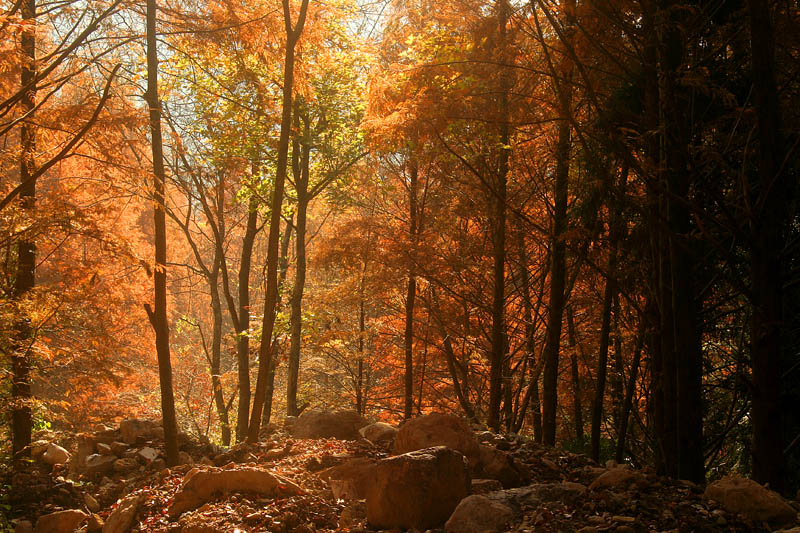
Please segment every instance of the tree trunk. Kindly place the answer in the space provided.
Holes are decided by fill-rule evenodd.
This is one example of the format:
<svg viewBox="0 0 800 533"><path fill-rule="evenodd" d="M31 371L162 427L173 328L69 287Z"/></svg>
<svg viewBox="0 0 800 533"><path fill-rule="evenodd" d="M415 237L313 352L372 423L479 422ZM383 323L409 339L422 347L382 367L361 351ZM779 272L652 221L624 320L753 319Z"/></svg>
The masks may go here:
<svg viewBox="0 0 800 533"><path fill-rule="evenodd" d="M292 294L290 320L291 339L288 366L287 389L287 416L298 416L297 396L302 328L302 304L306 275L306 237L307 211L310 198L308 192L309 177L310 147L307 140L301 143L301 157L299 173L295 180L298 200L295 234L296 252L296 261L295 280ZM305 128L305 137L309 134L307 122Z"/></svg>
<svg viewBox="0 0 800 533"><path fill-rule="evenodd" d="M249 367L250 361L249 355L250 299L250 274L253 248L257 231L258 216L256 196L251 196L248 205L248 213L247 224L243 240L238 278L238 317L237 342L237 356L239 395L239 401L237 415L237 441L241 442L246 439L247 434L251 392Z"/></svg>
<svg viewBox="0 0 800 533"><path fill-rule="evenodd" d="M14 461L29 457L32 434L32 398L30 378L32 330L29 319L21 313L15 325L15 337L12 348L11 430L12 434L12 452ZM31 113L23 122L20 129L21 152L20 157L20 182L24 185L19 194L22 210L31 211L35 210L36 190L36 179L28 181L36 169L35 155L36 141L33 112L36 89L34 85L22 95L20 102L21 114ZM36 37L35 30L36 0L24 0L22 4L22 19L28 24L22 32L21 43L22 53L21 84L23 88L33 83L36 73ZM16 274L13 291L13 300L17 303L27 295L35 285L36 244L27 238L23 238L18 245Z"/></svg>
<svg viewBox="0 0 800 533"><path fill-rule="evenodd" d="M149 111L154 171L154 226L155 232L154 309L148 312L155 331L161 393L162 413L167 466L174 466L178 463L177 426L173 392L169 337L169 326L167 313L166 269L167 257L165 208L165 173L164 169L161 124L161 109L158 94L158 64L156 44L156 0L147 0L147 91L146 95Z"/></svg>
<svg viewBox="0 0 800 533"><path fill-rule="evenodd" d="M503 380L509 377L503 375L505 353L505 259L507 176L509 168L510 144L509 109L508 94L511 89L508 69L504 68L499 75L499 100L498 104L500 152L498 158L498 166L493 191L489 191L493 202L492 227L493 283L492 317L489 398L489 406L487 424L493 431L500 431L500 411ZM497 45L501 52L502 56L506 56L507 23L509 7L506 0L497 1L499 31L501 40Z"/></svg>
<svg viewBox="0 0 800 533"><path fill-rule="evenodd" d="M607 369L611 311L615 290L614 276L616 275L617 249L616 242L613 242L609 256L606 282L604 292L603 305L601 313L601 328L598 352L598 365L596 375L595 394L592 406L591 433L591 458L598 463L600 459L600 437L603 412L603 406Z"/></svg>
<svg viewBox="0 0 800 533"><path fill-rule="evenodd" d="M267 396L270 372L274 364L274 358L272 338L275 321L276 305L278 297L278 244L280 229L280 219L287 168L292 111L292 97L294 73L295 47L303 29L309 0L302 0L300 12L296 27L292 26L289 0L283 0L284 19L287 38L286 43L283 84L282 118L278 149L277 167L271 206L271 218L268 240L267 263L267 286L262 324L262 336L259 352L259 366L256 388L248 431L248 442L255 443L259 439L262 411Z"/></svg>
<svg viewBox="0 0 800 533"><path fill-rule="evenodd" d="M626 387L624 400L620 408L619 423L617 438L615 459L618 463L622 463L624 459L625 447L628 424L633 402L633 396L635 389L640 362L645 329L644 326L645 322L642 318L637 335L631 367L629 379Z"/></svg>
<svg viewBox="0 0 800 533"><path fill-rule="evenodd" d="M417 285L415 271L417 228L417 196L418 168L414 160L410 161L408 190L409 202L409 240L411 247L411 251L408 268L405 314L404 348L405 356L404 393L404 420L410 419L412 415L413 403L413 357L414 309Z"/></svg>
<svg viewBox="0 0 800 533"><path fill-rule="evenodd" d="M576 439L582 447L584 441L583 410L581 400L581 386L577 355L577 344L574 323L574 318L571 306L567 306L568 337L571 359L571 372L573 388L573 398L574 420Z"/></svg>
<svg viewBox="0 0 800 533"><path fill-rule="evenodd" d="M754 479L762 483L768 483L773 490L781 491L785 488L782 421L781 412L781 363L784 349L781 334L784 320L782 252L785 248L785 234L790 220L788 206L796 187L791 174L784 168L786 152L776 79L774 32L770 18L770 3L765 0L748 0L750 18L751 60L759 143L759 164L757 182L753 188L757 195L751 222L750 264L752 304L751 343L753 397L752 404L753 439L752 454Z"/></svg>

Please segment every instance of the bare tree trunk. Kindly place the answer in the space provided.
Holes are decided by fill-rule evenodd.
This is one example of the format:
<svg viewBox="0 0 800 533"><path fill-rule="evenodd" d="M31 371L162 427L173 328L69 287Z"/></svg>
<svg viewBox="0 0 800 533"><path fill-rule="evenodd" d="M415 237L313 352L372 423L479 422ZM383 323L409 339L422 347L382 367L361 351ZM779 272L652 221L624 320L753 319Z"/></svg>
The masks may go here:
<svg viewBox="0 0 800 533"><path fill-rule="evenodd" d="M574 323L574 318L571 306L567 306L568 340L571 354L571 370L573 389L573 397L574 419L576 439L583 445L584 436L583 417L583 410L581 400L581 386L577 355L577 344Z"/></svg>
<svg viewBox="0 0 800 533"><path fill-rule="evenodd" d="M757 194L751 227L750 259L752 306L751 342L753 395L752 404L753 438L753 478L762 483L768 483L773 490L781 491L785 488L782 421L781 412L781 363L784 349L781 332L784 322L782 252L785 248L785 235L790 219L788 205L796 188L792 175L784 166L786 154L776 77L774 31L770 18L772 11L767 0L748 0L750 18L751 60L758 130L759 150L758 180L753 189Z"/></svg>
<svg viewBox="0 0 800 533"><path fill-rule="evenodd" d="M603 305L601 313L601 328L598 352L595 392L592 408L591 431L591 456L594 461L600 461L600 436L603 413L603 404L605 392L605 384L607 372L607 365L610 329L610 318L615 289L614 278L616 270L617 254L617 246L615 241L609 255L607 277L604 292Z"/></svg>
<svg viewBox="0 0 800 533"><path fill-rule="evenodd" d="M404 420L410 419L412 415L413 403L413 356L414 312L417 285L415 272L417 227L417 197L418 167L415 161L411 160L409 164L409 182L408 186L409 208L409 239L412 249L408 270L405 314L404 351L405 355L404 394Z"/></svg>
<svg viewBox="0 0 800 533"><path fill-rule="evenodd" d="M271 218L268 240L267 265L267 286L262 326L262 337L259 352L259 367L256 388L248 431L248 441L254 443L258 441L260 429L262 411L267 395L270 372L274 364L274 358L272 338L275 321L276 305L278 297L278 242L280 230L280 216L287 169L289 142L291 126L295 52L295 47L303 29L309 0L302 0L299 17L296 26L292 25L289 0L283 0L284 23L287 36L285 54L281 129L278 146L278 159L271 208Z"/></svg>
<svg viewBox="0 0 800 533"><path fill-rule="evenodd" d="M166 269L167 258L165 208L165 172L164 168L161 125L161 108L158 93L158 64L156 44L156 0L147 0L147 62L148 86L146 95L149 111L154 171L154 225L155 231L154 310L148 312L155 331L161 393L162 414L167 466L174 466L178 463L177 424L173 392L169 337L169 326L167 314Z"/></svg>
<svg viewBox="0 0 800 533"><path fill-rule="evenodd" d="M246 438L247 434L251 392L249 368L250 360L249 356L250 298L250 275L253 247L257 231L258 218L257 203L255 196L251 196L248 205L248 213L247 224L243 240L238 278L238 302L237 355L239 394L239 401L237 415L237 440L241 442Z"/></svg>
<svg viewBox="0 0 800 533"><path fill-rule="evenodd" d="M499 118L500 149L497 173L492 193L493 205L492 222L493 286L489 402L487 425L497 432L500 428L500 411L503 380L509 377L503 375L505 352L505 261L507 176L509 168L510 144L509 109L508 94L511 89L509 78L510 73L506 67L500 74L499 100L498 104ZM500 49L502 55L506 56L507 40L507 29L509 5L506 0L499 0L497 4L499 29L501 41L497 45Z"/></svg>
<svg viewBox="0 0 800 533"><path fill-rule="evenodd" d="M630 374L625 393L625 397L620 409L618 434L617 438L615 459L618 463L622 463L624 459L625 447L628 424L633 402L633 397L641 358L642 346L644 341L645 327L644 329L645 322L643 318L639 326L639 330L637 334Z"/></svg>
<svg viewBox="0 0 800 533"><path fill-rule="evenodd" d="M15 338L12 344L12 391L11 414L12 452L14 461L30 456L30 447L32 435L32 396L30 378L30 353L32 330L28 317L20 316L15 325ZM36 190L36 179L28 180L36 169L35 155L36 141L33 112L36 90L35 86L23 94L20 100L21 113L30 115L22 123L20 130L21 153L20 158L20 183L24 185L19 194L21 206L26 212L35 210ZM27 24L22 33L21 42L22 53L21 84L23 88L33 83L36 73L36 37L35 30L36 0L24 0L22 4L22 18ZM14 281L13 300L17 303L35 287L36 246L32 239L23 238L18 246L16 276Z"/></svg>
<svg viewBox="0 0 800 533"><path fill-rule="evenodd" d="M295 279L291 302L290 323L291 337L288 366L287 389L287 415L292 416L299 415L297 400L302 327L302 304L306 275L306 237L307 211L310 198L308 191L309 179L310 147L308 143L309 128L306 120L304 134L306 141L300 143L301 160L298 174L295 179L296 190L298 199L296 228L295 228L296 262Z"/></svg>

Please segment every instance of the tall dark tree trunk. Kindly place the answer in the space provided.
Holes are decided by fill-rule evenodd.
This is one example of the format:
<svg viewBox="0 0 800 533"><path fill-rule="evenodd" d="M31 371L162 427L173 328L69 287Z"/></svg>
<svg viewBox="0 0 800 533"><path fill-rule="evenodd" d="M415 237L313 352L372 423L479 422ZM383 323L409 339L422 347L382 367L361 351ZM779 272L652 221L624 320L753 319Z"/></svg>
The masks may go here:
<svg viewBox="0 0 800 533"><path fill-rule="evenodd" d="M280 231L280 216L287 170L290 132L292 123L292 103L294 79L295 48L303 29L309 0L302 0L299 16L296 26L292 24L289 0L283 0L283 10L286 36L287 34L284 67L281 129L278 145L278 153L276 175L271 206L271 219L268 240L267 263L267 286L262 324L262 336L259 352L259 367L256 387L248 430L248 441L253 443L258 441L260 429L262 412L267 396L270 374L274 365L274 357L272 340L278 295L278 266L279 256L278 243Z"/></svg>
<svg viewBox="0 0 800 533"><path fill-rule="evenodd" d="M417 284L415 271L417 230L417 200L418 166L412 159L409 164L408 175L409 179L408 186L409 210L409 239L412 249L408 270L405 312L404 352L405 356L404 393L404 420L410 419L412 415L413 403L413 358L414 312Z"/></svg>
<svg viewBox="0 0 800 533"><path fill-rule="evenodd" d="M23 63L21 67L21 86L31 88L23 93L20 102L21 114L30 114L22 123L20 130L20 183L24 185L19 194L22 210L31 211L35 210L36 190L36 179L27 182L36 169L35 155L36 139L33 114L36 90L33 84L36 74L36 36L35 32L36 0L23 0L22 5L22 18L27 24L21 35L21 55ZM30 447L32 435L32 396L30 379L32 330L30 322L26 317L20 316L15 326L15 337L12 347L12 394L11 411L12 453L15 461L30 456ZM19 243L17 251L17 266L13 292L13 301L18 302L26 296L35 285L35 272L36 246L32 239L25 237Z"/></svg>
<svg viewBox="0 0 800 533"><path fill-rule="evenodd" d="M167 466L173 466L178 463L177 424L174 401L169 339L169 326L167 314L166 266L167 258L165 208L165 174L163 156L161 121L161 108L158 92L158 69L156 27L156 0L147 0L147 88L146 99L148 104L152 145L152 153L154 169L154 226L155 232L154 309L148 311L155 333L161 393L162 415Z"/></svg>
<svg viewBox="0 0 800 533"><path fill-rule="evenodd" d="M623 402L620 409L615 458L618 463L622 463L624 459L628 422L633 404L633 397L641 359L642 347L645 335L645 320L642 320L637 334L630 374L626 388Z"/></svg>
<svg viewBox="0 0 800 533"><path fill-rule="evenodd" d="M505 334L505 261L507 184L510 152L509 95L511 85L508 68L504 68L499 75L499 96L498 101L500 150L496 175L494 181L494 190L489 192L493 201L492 210L493 291L489 395L489 406L487 424L493 430L500 431L500 411L503 381L511 378L503 373L506 350ZM507 26L510 7L506 0L499 0L497 4L499 33L501 41L496 44L504 59L507 54Z"/></svg>
<svg viewBox="0 0 800 533"><path fill-rule="evenodd" d="M591 456L594 461L600 461L600 437L603 414L603 406L605 394L605 384L606 380L612 304L615 293L615 284L614 277L616 272L617 252L617 246L615 241L609 254L608 267L601 314L601 330L598 351L596 379L594 400L592 406L591 431Z"/></svg>
<svg viewBox="0 0 800 533"><path fill-rule="evenodd" d="M306 275L306 238L307 212L310 199L308 188L309 183L310 163L309 128L306 120L304 134L305 142L299 143L300 158L298 171L295 180L298 204L296 226L295 231L296 259L295 280L291 300L290 323L291 338L288 365L287 388L287 415L292 416L299 415L297 400L301 345L302 325L302 304Z"/></svg>
<svg viewBox="0 0 800 533"><path fill-rule="evenodd" d="M581 399L581 383L578 362L578 352L573 313L571 306L567 306L568 339L571 359L571 371L573 390L573 398L574 420L576 439L583 447L584 435L583 409Z"/></svg>
<svg viewBox="0 0 800 533"><path fill-rule="evenodd" d="M248 215L246 228L243 240L238 277L238 326L236 331L237 337L237 355L239 398L237 414L237 441L244 441L247 436L251 391L249 367L250 363L249 351L250 303L250 276L253 248L257 231L258 220L257 201L256 196L251 196L248 205Z"/></svg>
<svg viewBox="0 0 800 533"><path fill-rule="evenodd" d="M556 430L556 416L558 401L558 373L563 313L565 301L566 267L566 243L564 238L567 228L567 207L571 138L570 122L572 113L572 61L565 55L557 75L561 78L555 84L559 107L559 118L554 191L554 204L551 246L551 255L549 312L546 342L543 356L545 360L543 383L543 443L551 446L555 444ZM570 49L575 15L575 0L568 0L564 6L564 15L567 26L566 45Z"/></svg>
<svg viewBox="0 0 800 533"><path fill-rule="evenodd" d="M748 0L750 19L751 59L759 142L759 164L757 181L752 188L756 198L751 216L750 255L751 290L753 311L751 328L753 449L753 478L762 483L768 483L773 490L781 491L785 488L782 421L781 416L781 362L784 350L781 332L784 320L782 253L785 249L789 207L796 186L786 165L786 151L776 78L774 31L772 24L770 3L765 0Z"/></svg>

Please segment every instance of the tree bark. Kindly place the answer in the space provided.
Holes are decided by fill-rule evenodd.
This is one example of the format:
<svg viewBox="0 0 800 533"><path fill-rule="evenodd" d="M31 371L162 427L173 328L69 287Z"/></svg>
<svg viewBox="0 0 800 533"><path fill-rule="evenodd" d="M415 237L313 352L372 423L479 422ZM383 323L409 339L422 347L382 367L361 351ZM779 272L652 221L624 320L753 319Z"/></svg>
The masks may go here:
<svg viewBox="0 0 800 533"><path fill-rule="evenodd" d="M600 459L600 436L603 413L603 405L607 372L611 312L615 289L614 277L616 272L617 252L617 246L615 241L609 254L607 277L604 292L603 305L601 313L601 330L598 351L596 379L594 400L592 406L591 433L591 458L598 463Z"/></svg>
<svg viewBox="0 0 800 533"><path fill-rule="evenodd" d="M298 416L297 396L301 345L302 323L302 304L306 275L306 239L307 211L310 199L308 190L310 167L310 147L308 143L309 127L306 121L304 129L305 142L300 142L300 168L295 180L298 204L297 209L297 217L295 230L296 260L295 280L292 294L290 318L291 337L288 366L287 389L287 416Z"/></svg>
<svg viewBox="0 0 800 533"><path fill-rule="evenodd" d="M152 152L154 171L154 213L155 247L154 290L154 308L149 314L155 331L161 393L162 415L167 466L174 466L178 463L177 424L174 401L169 339L169 326L167 314L166 270L167 256L165 209L165 174L163 156L161 121L161 108L158 93L158 65L156 40L156 0L147 0L147 89L146 98L148 105L152 144Z"/></svg>
<svg viewBox="0 0 800 533"><path fill-rule="evenodd" d="M757 182L752 186L757 195L751 222L750 263L751 289L753 313L751 327L753 446L752 444L753 478L761 483L769 483L771 489L781 492L785 487L781 405L783 340L781 330L784 320L782 252L785 248L785 235L790 219L788 205L796 188L792 175L783 168L786 154L776 77L774 31L770 18L771 14L770 3L765 0L748 0L750 19L751 60L759 143L759 164Z"/></svg>
<svg viewBox="0 0 800 533"><path fill-rule="evenodd" d="M251 196L248 205L248 215L246 228L243 240L238 278L238 298L237 357L239 393L239 401L237 413L237 441L244 441L247 436L251 391L249 366L250 362L249 352L250 302L250 276L253 248L257 231L258 218L257 203L255 196Z"/></svg>
<svg viewBox="0 0 800 533"><path fill-rule="evenodd" d="M22 209L31 212L35 209L36 191L36 180L29 177L36 171L35 153L36 143L33 112L36 92L34 81L36 74L36 36L35 32L36 0L24 0L22 4L22 18L27 24L21 35L21 55L23 63L21 67L21 86L32 87L21 95L20 104L22 114L30 113L27 119L23 121L20 130L20 182L22 186L19 196ZM29 457L32 434L32 396L30 378L32 330L29 319L21 315L15 325L15 338L12 344L12 365L11 416L12 450L14 461ZM35 287L36 246L32 239L26 237L19 242L17 253L17 267L13 290L13 300L18 303Z"/></svg>
<svg viewBox="0 0 800 533"><path fill-rule="evenodd" d="M280 217L287 169L289 142L291 126L295 52L295 47L303 29L309 0L302 0L299 17L296 26L292 25L289 0L283 0L283 7L285 27L287 37L285 55L283 85L282 118L278 149L277 167L271 206L271 218L268 240L267 263L267 286L262 324L262 336L259 352L259 366L256 388L248 430L248 441L254 443L258 441L261 423L262 410L267 396L269 380L274 358L272 338L275 321L276 305L278 297L278 244L280 229Z"/></svg>
<svg viewBox="0 0 800 533"><path fill-rule="evenodd" d="M407 285L405 309L404 358L405 369L404 376L404 421L412 418L413 402L413 360L414 310L417 284L415 271L417 228L417 197L418 167L415 161L411 160L409 164L409 180L408 187L409 209L409 240L411 247L411 255L408 267Z"/></svg>
<svg viewBox="0 0 800 533"><path fill-rule="evenodd" d="M582 447L584 442L583 409L581 399L581 383L577 355L577 344L574 323L574 318L571 306L567 306L568 339L571 358L571 373L573 389L573 398L574 420L576 439Z"/></svg>

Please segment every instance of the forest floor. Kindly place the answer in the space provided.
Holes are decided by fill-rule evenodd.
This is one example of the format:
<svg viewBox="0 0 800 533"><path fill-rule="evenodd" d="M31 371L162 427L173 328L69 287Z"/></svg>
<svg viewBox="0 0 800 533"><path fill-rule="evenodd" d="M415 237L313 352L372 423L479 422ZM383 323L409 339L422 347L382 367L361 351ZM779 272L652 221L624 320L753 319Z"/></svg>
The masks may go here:
<svg viewBox="0 0 800 533"><path fill-rule="evenodd" d="M388 448L365 440L297 439L276 428L256 445L239 445L227 450L186 438L181 445L186 464L166 469L160 459L126 468L89 472L70 471L69 464L50 466L40 459L33 460L12 479L10 470L5 472L4 486L14 488L4 496L10 506L6 530L32 531L40 516L77 508L90 518L82 520L79 531L181 532L186 533L241 532L308 533L316 531L369 532L364 501L337 499L321 472L356 458L380 459L389 455ZM502 529L508 531L580 531L584 533L611 531L622 533L653 531L701 532L734 531L770 531L769 526L727 511L716 502L703 497L703 488L690 482L669 480L647 471L635 471L638 483L582 492L580 497L541 502L533 507L516 509L513 519ZM247 492L231 492L215 496L195 509L171 518L167 511L188 472L195 468L212 469L212 464L228 470L259 466L294 483L302 489L300 494L277 499ZM588 487L604 470L585 456L539 445L517 436L494 435L490 443L514 457L515 462L524 465L524 485L572 481ZM102 528L122 498L138 496L128 525ZM66 433L45 432L36 435L38 443L55 442L75 455L82 437ZM163 443L159 438L139 439L128 457L146 448L163 455ZM791 503L800 511L800 504Z"/></svg>

